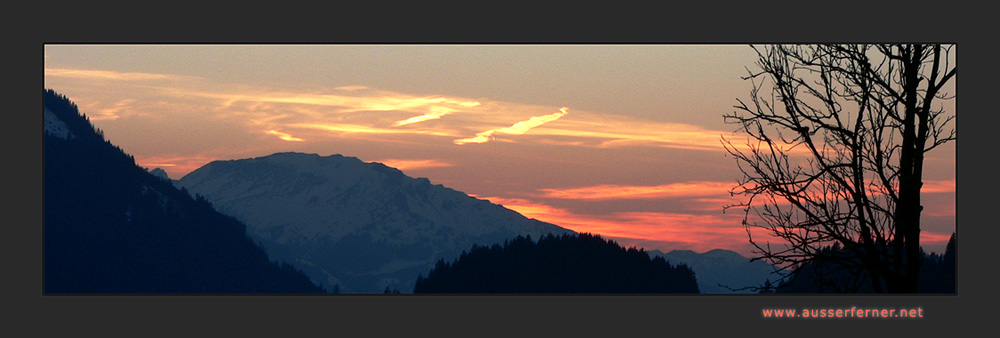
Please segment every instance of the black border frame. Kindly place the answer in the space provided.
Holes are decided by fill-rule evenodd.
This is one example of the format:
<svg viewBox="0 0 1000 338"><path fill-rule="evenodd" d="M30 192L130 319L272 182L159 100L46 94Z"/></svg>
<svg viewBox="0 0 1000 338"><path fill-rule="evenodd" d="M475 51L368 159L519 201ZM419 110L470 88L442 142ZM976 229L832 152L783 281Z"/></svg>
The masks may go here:
<svg viewBox="0 0 1000 338"><path fill-rule="evenodd" d="M18 154L4 168L8 181L17 184L8 201L18 220L7 222L4 250L10 269L5 275L5 304L16 313L7 315L8 330L45 334L94 333L114 336L150 333L187 334L321 335L402 333L412 335L434 334L599 335L675 335L679 333L754 335L852 335L872 329L901 334L942 335L961 327L986 326L992 318L989 253L996 229L984 211L991 209L986 173L997 142L988 138L991 115L987 81L997 79L984 23L994 22L984 8L965 8L920 1L905 9L864 2L866 12L858 14L848 2L821 4L779 3L774 10L763 4L742 4L726 12L716 12L727 5L709 3L697 8L588 8L589 14L563 8L558 12L525 12L535 8L495 8L497 4L465 13L431 5L430 10L451 10L426 17L423 9L407 8L369 16L356 9L343 7L319 10L307 7L243 9L172 3L160 7L112 8L86 3L63 5L32 4L28 14L3 23L5 31L17 37L8 51L8 69L13 69L5 98L16 103L7 114L16 118L3 142ZM958 295L814 296L696 295L568 296L383 296L379 295L320 297L280 296L43 296L41 288L41 120L40 111L44 43L555 43L670 43L843 42L927 41L957 43L959 62L967 70L955 79L959 89L957 129L958 178L957 223L960 228ZM824 308L853 306L894 308L923 307L925 319L762 319L761 308Z"/></svg>

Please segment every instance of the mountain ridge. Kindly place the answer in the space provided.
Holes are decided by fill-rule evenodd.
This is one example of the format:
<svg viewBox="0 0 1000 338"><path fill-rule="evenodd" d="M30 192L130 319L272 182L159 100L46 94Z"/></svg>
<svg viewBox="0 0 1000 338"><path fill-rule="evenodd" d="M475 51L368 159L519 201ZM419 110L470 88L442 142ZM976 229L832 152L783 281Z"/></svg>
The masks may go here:
<svg viewBox="0 0 1000 338"><path fill-rule="evenodd" d="M304 270L315 281L328 285L339 285L343 292L379 292L388 287L400 290L410 290L418 275L430 269L437 260L453 258L474 244L489 245L521 235L531 235L536 238L549 233L560 234L573 232L552 224L527 218L510 209L438 184L432 184L429 179L409 177L399 170L377 162L369 163L353 157L336 154L325 156L313 153L282 152L245 159L213 161L181 178L177 183L192 193L203 195L222 211L245 222L252 237L278 256Z"/></svg>
<svg viewBox="0 0 1000 338"><path fill-rule="evenodd" d="M649 255L662 257L672 263L682 263L687 265L696 272L699 288L702 293L750 293L754 290L742 288L762 287L768 280L775 281L780 277L772 274L774 268L770 265L761 261L751 261L751 259L731 250L717 248L700 253L690 250L672 250L666 253L659 250L651 250Z"/></svg>

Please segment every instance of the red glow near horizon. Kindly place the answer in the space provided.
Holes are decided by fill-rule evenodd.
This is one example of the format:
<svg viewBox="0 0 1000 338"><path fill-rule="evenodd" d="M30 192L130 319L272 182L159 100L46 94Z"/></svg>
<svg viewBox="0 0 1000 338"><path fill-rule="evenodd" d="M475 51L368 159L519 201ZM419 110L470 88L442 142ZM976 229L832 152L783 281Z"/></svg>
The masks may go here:
<svg viewBox="0 0 1000 338"><path fill-rule="evenodd" d="M702 252L718 248L725 248L749 255L749 246L746 240L746 233L740 222L740 215L702 215L660 212L620 212L604 215L578 214L565 209L553 207L545 204L517 198L485 197L477 197L502 205L527 217L554 224L581 233L590 233L618 239L623 244L642 243L642 247L649 249L658 249L665 252L675 249L686 249Z"/></svg>
<svg viewBox="0 0 1000 338"><path fill-rule="evenodd" d="M623 246L632 246L667 252L677 249L704 252L719 248L735 251L747 257L755 257L754 248L749 242L746 228L742 224L742 214L736 213L717 215L701 215L681 213L651 212L621 212L604 215L581 214L524 199L515 198L485 197L472 196L505 206L527 217L554 224L579 233L589 233L613 238ZM938 233L926 230L921 232L921 242L924 246L935 247L943 247L948 241L951 234ZM762 230L753 228L754 240L760 244L783 245L783 241L765 234Z"/></svg>

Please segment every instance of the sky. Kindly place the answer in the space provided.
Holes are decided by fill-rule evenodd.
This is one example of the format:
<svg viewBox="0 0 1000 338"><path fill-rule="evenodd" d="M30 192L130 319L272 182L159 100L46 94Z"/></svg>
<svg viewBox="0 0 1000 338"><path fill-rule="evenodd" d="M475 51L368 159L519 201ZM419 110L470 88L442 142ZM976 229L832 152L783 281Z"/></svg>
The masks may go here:
<svg viewBox="0 0 1000 338"><path fill-rule="evenodd" d="M722 145L722 139L744 140L722 116L733 112L737 98L748 99L751 83L741 79L756 60L756 53L747 45L143 45L48 45L44 47L44 85L70 98L107 139L134 157L140 166L163 169L175 180L211 161L247 158L289 151L326 155L340 154L395 167L413 177L419 177L507 207L524 215L574 230L615 238L620 244L667 251L681 249L703 252L720 247L753 257L740 211L722 208L737 201L729 193L742 175ZM929 153L926 159L922 243L927 251L941 252L955 226L955 152L954 141Z"/></svg>

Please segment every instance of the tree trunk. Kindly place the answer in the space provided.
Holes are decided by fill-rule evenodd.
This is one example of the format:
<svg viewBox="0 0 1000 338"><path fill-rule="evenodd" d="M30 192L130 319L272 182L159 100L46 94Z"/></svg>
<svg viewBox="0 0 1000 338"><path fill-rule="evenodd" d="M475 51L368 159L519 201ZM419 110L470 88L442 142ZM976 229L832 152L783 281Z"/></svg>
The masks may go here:
<svg viewBox="0 0 1000 338"><path fill-rule="evenodd" d="M922 116L917 103L922 46L917 45L911 50L904 50L902 55L905 60L903 91L904 95L903 138L901 146L899 177L899 198L894 216L896 225L893 244L895 278L887 279L887 290L892 293L916 293L921 259L919 243L920 223L919 217L922 207L920 203L920 191L922 183L922 165L926 128L926 116Z"/></svg>

